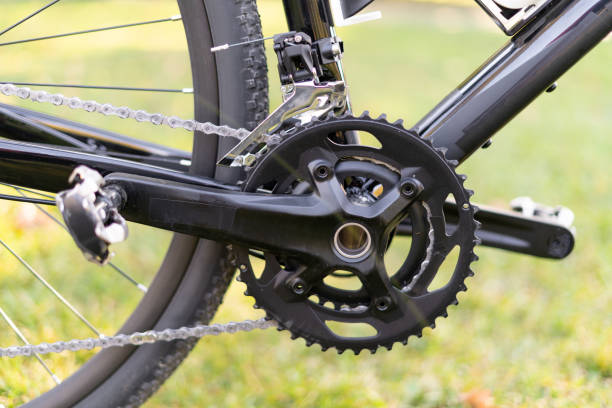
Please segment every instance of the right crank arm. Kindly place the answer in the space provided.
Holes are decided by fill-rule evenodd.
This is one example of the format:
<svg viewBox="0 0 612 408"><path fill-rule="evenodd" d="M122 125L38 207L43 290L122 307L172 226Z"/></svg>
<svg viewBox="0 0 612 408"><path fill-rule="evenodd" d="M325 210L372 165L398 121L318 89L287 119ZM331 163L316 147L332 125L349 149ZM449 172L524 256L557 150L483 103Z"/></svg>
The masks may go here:
<svg viewBox="0 0 612 408"><path fill-rule="evenodd" d="M527 216L520 213L500 210L489 207L478 205L480 209L475 215L475 219L483 225L477 232L477 237L481 239L482 245L545 258L562 259L568 256L574 248L575 239L572 227L565 225L552 217L536 216ZM452 233L456 228L457 208L454 202L446 202L444 208L445 216L448 227L448 232ZM408 218L398 226L397 235L410 236L412 232L412 226Z"/></svg>

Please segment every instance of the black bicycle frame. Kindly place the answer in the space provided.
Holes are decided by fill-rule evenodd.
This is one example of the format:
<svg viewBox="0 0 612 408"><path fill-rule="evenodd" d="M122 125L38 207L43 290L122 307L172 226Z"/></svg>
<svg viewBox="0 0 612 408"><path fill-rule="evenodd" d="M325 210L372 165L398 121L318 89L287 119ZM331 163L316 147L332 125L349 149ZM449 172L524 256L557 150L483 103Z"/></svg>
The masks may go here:
<svg viewBox="0 0 612 408"><path fill-rule="evenodd" d="M447 158L463 162L485 143L500 129L604 38L612 28L612 0L562 0L547 8L413 127L421 136L432 140L435 146L447 148ZM79 131L102 144L123 152L127 160L87 148L77 132L69 132L71 123L55 124L36 119L36 113L3 105L0 110L0 135L20 142L0 140L0 181L27 187L56 191L67 188L68 175L77 164L85 164L105 175L113 173L142 176L162 181L202 186L206 189L238 190L234 187L206 178L194 176L180 170L189 156L181 152L106 133L101 135L87 129ZM307 32L315 40L333 35L333 20L326 0L283 0L290 30ZM346 17L355 13L373 0L344 0L343 5ZM326 66L324 80L342 80L342 69L337 63ZM231 192L231 202L236 203L236 194L244 193ZM49 140L56 140L56 146L48 146ZM199 204L207 205L203 195ZM215 193L216 201L224 195ZM146 219L138 218L139 222L148 223ZM169 229L172 225L160 225ZM67 128L63 135L57 134Z"/></svg>

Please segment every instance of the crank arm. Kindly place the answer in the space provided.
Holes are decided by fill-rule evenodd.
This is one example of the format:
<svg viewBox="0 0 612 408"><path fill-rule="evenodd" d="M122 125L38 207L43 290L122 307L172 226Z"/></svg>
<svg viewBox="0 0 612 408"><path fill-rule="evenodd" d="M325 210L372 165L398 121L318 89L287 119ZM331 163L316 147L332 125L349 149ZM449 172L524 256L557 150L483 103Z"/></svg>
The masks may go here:
<svg viewBox="0 0 612 408"><path fill-rule="evenodd" d="M333 223L338 209L326 203L314 194L304 195L277 195L224 191L218 189L122 173L113 173L105 177L106 186L118 187L124 192L126 199L120 212L126 220L167 230L277 253L283 253L307 261L312 261L321 253L330 252L316 248L327 243L328 239L322 236L323 226ZM309 229L304 229L303 225L308 225Z"/></svg>
<svg viewBox="0 0 612 408"><path fill-rule="evenodd" d="M267 136L278 130L283 123L289 119L296 118L303 124L308 122L316 117L321 117L335 109L342 108L346 100L346 88L343 81L339 81L318 85L313 82L297 83L285 86L286 93L284 97L284 102L261 123L244 139L229 152L219 161L218 165L233 167L237 166L252 165L267 143Z"/></svg>
<svg viewBox="0 0 612 408"><path fill-rule="evenodd" d="M479 205L480 210L475 214L475 219L483 225L477 232L477 237L481 239L482 245L545 258L560 259L567 257L574 248L575 239L573 229L549 217L525 216L519 213L501 210ZM457 208L454 202L446 202L444 206L445 218L450 231L456 230ZM399 235L411 235L412 227L409 221L405 221L396 229Z"/></svg>

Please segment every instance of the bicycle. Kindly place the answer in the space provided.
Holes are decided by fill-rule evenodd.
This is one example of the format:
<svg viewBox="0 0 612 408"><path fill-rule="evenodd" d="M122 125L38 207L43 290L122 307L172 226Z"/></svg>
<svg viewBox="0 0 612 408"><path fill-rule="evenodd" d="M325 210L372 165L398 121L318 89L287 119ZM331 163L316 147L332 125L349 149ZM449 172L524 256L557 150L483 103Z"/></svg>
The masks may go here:
<svg viewBox="0 0 612 408"><path fill-rule="evenodd" d="M90 359L76 374L29 404L33 406L115 406L140 404L168 377L195 343L194 337L221 331L226 327L200 326L196 331L180 331L180 327L210 321L235 271L271 321L257 321L230 329L268 327L273 320L296 336L338 351L389 348L428 327L454 303L475 258L473 249L476 243L558 260L572 252L574 241L570 214L566 209L545 207L526 200L515 203L522 215L485 209L477 213L455 167L488 142L492 135L540 93L552 87L555 79L611 31L610 1L541 1L534 7L522 4L509 19L507 10L483 1L483 5L513 40L409 131L383 117L351 116L340 60L344 46L333 30L332 7L338 22L350 18L372 1L347 2L285 1L291 32L274 36L285 103L267 117L267 77L260 25L254 1L178 2L182 14L163 21L183 21L191 58L196 122L28 89L21 83L0 84L3 94L39 102L198 132L191 154L7 104L2 107L4 141L0 141L0 180L18 194L1 198L42 205L54 205L53 198L39 192L59 193L58 203L68 229L87 259L100 263L109 262L109 246L126 238L125 220L176 232L158 274L119 333L146 333L118 338L123 348L100 336L98 344L69 343L57 349L108 347ZM384 270L384 254L394 235L412 236L411 248L402 265L390 275ZM456 246L459 250L456 268L449 281L435 290L429 290L440 266ZM320 321L334 321L369 326L370 334L343 335ZM369 144L359 142L356 132L369 134ZM274 225L276 235L262 233L268 225ZM31 354L47 350L25 347ZM257 257L266 267L254 267ZM213 265L203 275L201 265ZM169 342L177 337L191 340Z"/></svg>

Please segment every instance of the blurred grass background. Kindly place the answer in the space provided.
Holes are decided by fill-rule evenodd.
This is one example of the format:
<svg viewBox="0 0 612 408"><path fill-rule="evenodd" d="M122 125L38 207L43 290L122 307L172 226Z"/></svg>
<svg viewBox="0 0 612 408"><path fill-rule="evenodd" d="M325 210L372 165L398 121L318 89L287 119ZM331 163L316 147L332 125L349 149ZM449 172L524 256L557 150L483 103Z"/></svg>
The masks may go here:
<svg viewBox="0 0 612 408"><path fill-rule="evenodd" d="M475 277L467 282L469 290L434 331L426 330L423 339L411 339L408 346L371 355L322 353L273 330L204 339L147 407L289 407L493 407L604 407L612 404L612 194L610 176L612 113L612 47L609 41L597 48L560 80L557 91L542 96L497 135L492 146L461 167L478 202L504 206L515 196L528 195L546 204L563 204L576 211L577 244L573 254L562 262L538 260L480 247ZM506 40L493 23L470 1L453 0L435 3L377 0L384 19L339 30L347 48L344 62L355 111L367 110L414 123ZM2 49L1 81L26 80L188 88L191 79L179 22ZM1 203L0 238L12 244L106 332L114 331L141 296L110 270L87 266L64 233L27 206ZM6 251L1 250L0 305L35 343L91 335L41 290ZM178 13L172 1L67 2L3 37L4 41L31 36L169 16ZM117 262L146 285L150 281L169 235L136 226L128 243L118 248ZM34 361L17 359L0 361L0 403L10 407L52 385ZM112 92L61 90L66 94L190 117L190 97ZM184 148L190 145L190 135L66 112L64 116ZM241 284L234 282L215 321L221 322L259 317ZM265 36L286 30L280 1L259 0ZM64 354L44 359L64 378L90 353ZM40 1L4 2L0 19L4 26L34 9ZM273 107L279 103L274 58L268 45ZM10 331L0 322L0 347L18 343ZM26 104L30 108L50 111L40 106ZM0 98L0 102L13 103L12 99Z"/></svg>

